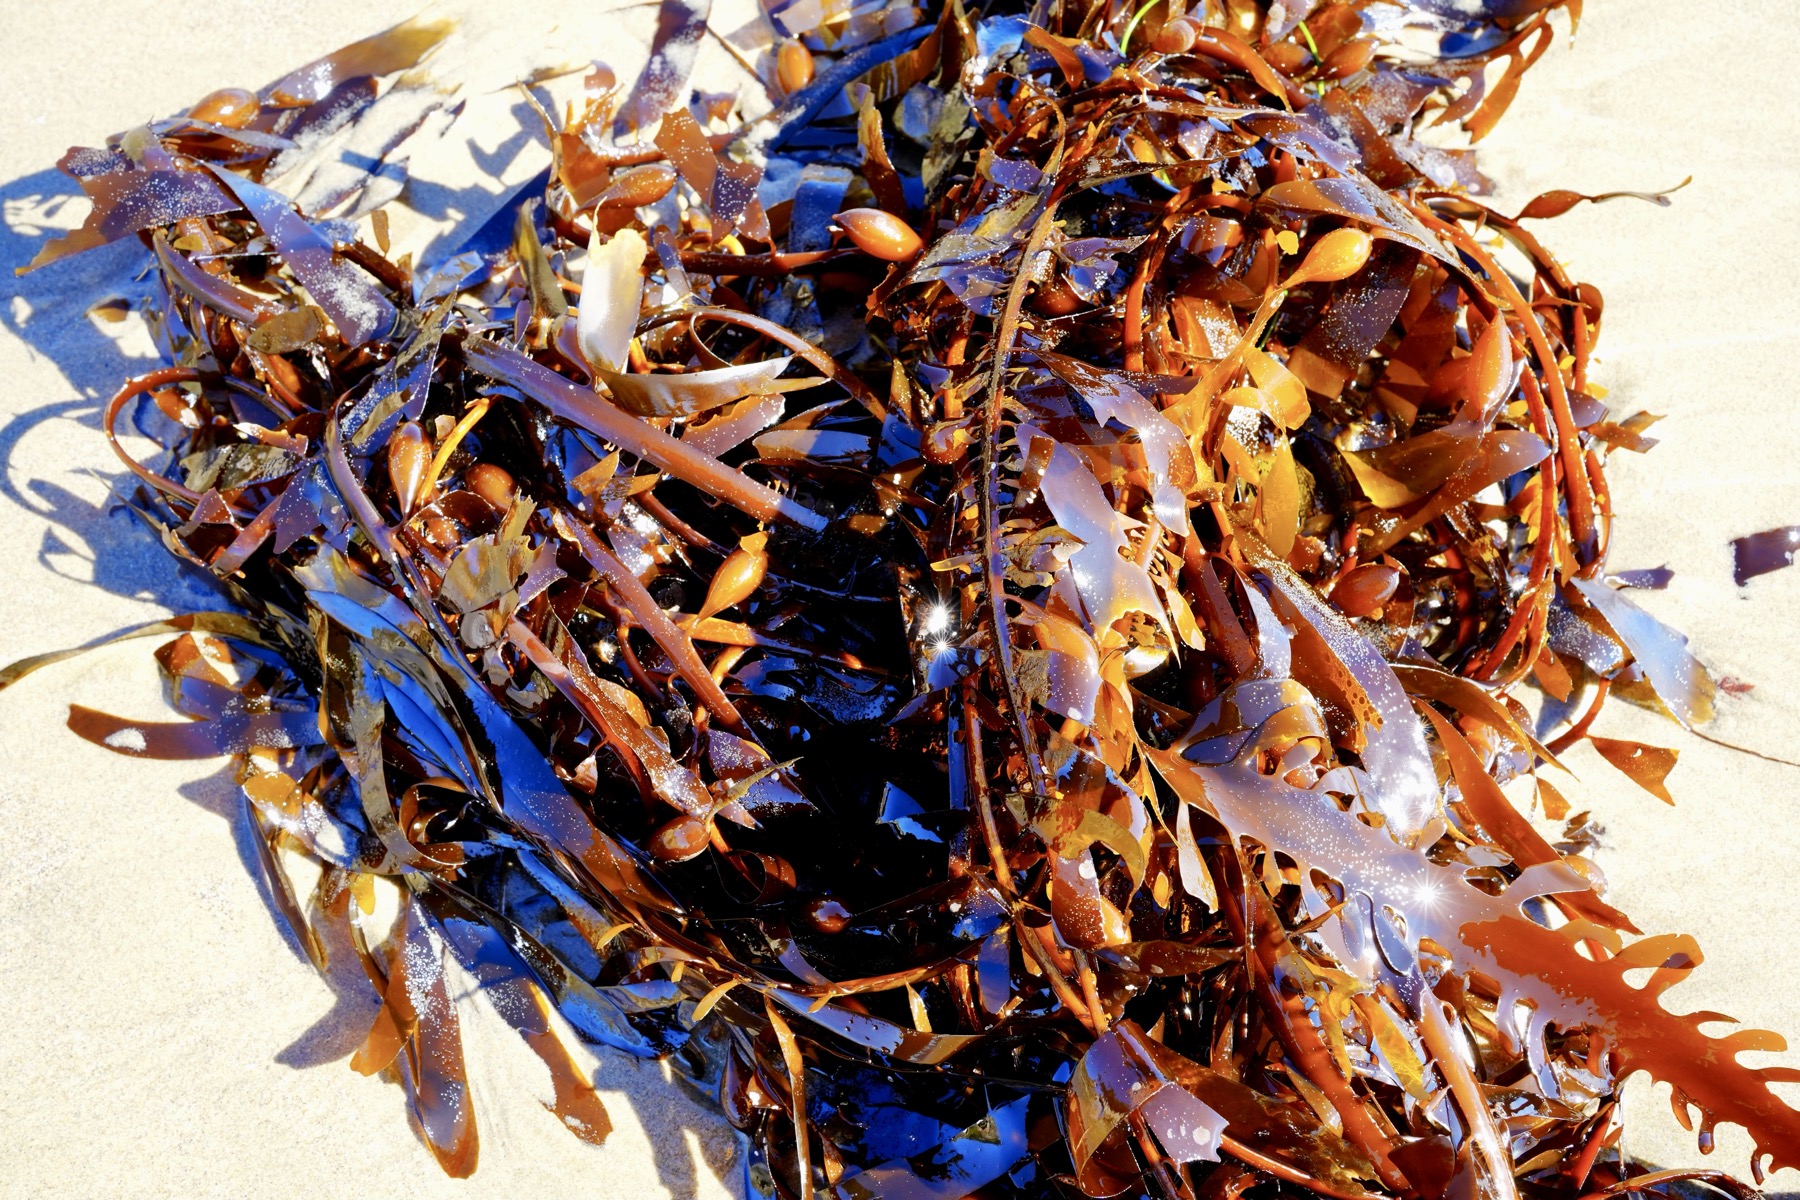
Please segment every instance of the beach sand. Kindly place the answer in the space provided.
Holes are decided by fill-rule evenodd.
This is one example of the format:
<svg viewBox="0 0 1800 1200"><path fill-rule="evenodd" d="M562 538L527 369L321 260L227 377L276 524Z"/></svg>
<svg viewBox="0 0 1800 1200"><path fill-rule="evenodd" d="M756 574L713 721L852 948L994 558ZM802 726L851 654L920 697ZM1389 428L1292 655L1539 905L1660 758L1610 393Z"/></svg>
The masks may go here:
<svg viewBox="0 0 1800 1200"><path fill-rule="evenodd" d="M510 1032L471 1022L482 1166L471 1182L446 1180L407 1125L399 1088L346 1067L373 1014L366 997L321 981L277 922L260 887L230 775L217 762L159 763L120 758L74 738L62 725L68 703L168 720L146 642L102 651L40 673L0 697L0 1196L498 1196L557 1186L603 1196L736 1195L741 1174L730 1129L652 1065L609 1054L598 1074L617 1131L602 1149L572 1139L537 1102L546 1082ZM1653 190L1695 176L1667 209L1622 200L1538 224L1539 236L1608 297L1596 371L1615 413L1664 413L1650 455L1615 454L1608 470L1617 518L1611 569L1670 566L1669 588L1635 595L1646 609L1689 635L1702 662L1757 689L1722 698L1710 735L1782 757L1800 756L1800 569L1733 586L1729 539L1800 519L1800 438L1787 355L1800 303L1799 19L1781 3L1592 3L1577 40L1551 49L1482 153L1508 212L1548 188ZM97 637L166 612L212 605L138 522L106 502L117 465L98 433L98 404L123 376L152 366L142 331L99 325L83 314L138 262L128 250L106 250L15 281L9 271L72 219L56 199L75 190L50 168L63 149L179 109L221 84L255 86L404 14L338 0L78 3L6 6L8 103L0 114L0 380L0 662ZM1583 747L1569 754L1571 799L1596 814L1612 899L1647 931L1697 934L1709 961L1667 998L1674 1010L1725 1010L1752 1026L1800 1033L1800 991L1793 984L1800 900L1788 874L1800 860L1799 771L1705 742L1650 714L1617 703L1597 731L1680 749L1671 810ZM532 2L481 18L504 47L479 64L492 74L547 48L571 63L599 56L624 71L642 52L654 9L574 14ZM460 154L524 180L545 160L533 118L489 92L470 100L487 115L414 164L439 218L468 218L479 200L446 175ZM1709 1159L1672 1120L1666 1092L1638 1080L1628 1087L1627 1151L1646 1163L1746 1169L1748 1139L1724 1128ZM729 75L731 62L710 42L701 69ZM1800 1194L1800 1173L1785 1172L1770 1189Z"/></svg>

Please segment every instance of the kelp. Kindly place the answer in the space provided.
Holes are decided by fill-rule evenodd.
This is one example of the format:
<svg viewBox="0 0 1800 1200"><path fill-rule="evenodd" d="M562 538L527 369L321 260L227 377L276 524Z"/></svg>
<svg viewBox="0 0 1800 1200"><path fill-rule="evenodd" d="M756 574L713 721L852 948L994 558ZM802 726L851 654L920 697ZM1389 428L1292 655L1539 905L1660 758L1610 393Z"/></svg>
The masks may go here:
<svg viewBox="0 0 1800 1200"><path fill-rule="evenodd" d="M1800 1115L1769 1088L1800 1073L1737 1061L1782 1041L1758 1030L1715 1037L1662 1001L1701 957L1686 935L1642 933L1608 901L1578 824L1554 843L1529 818L1567 819L1559 757L1580 740L1664 801L1675 752L1590 732L1610 694L1704 724L1714 685L1683 640L1628 599L1667 572L1607 572L1610 452L1648 449L1646 413L1613 420L1588 372L1604 306L1520 224L1608 197L1548 192L1512 218L1487 207L1472 154L1428 127L1490 130L1574 3L1035 4L775 4L758 63L777 103L754 121L727 99L685 104L709 6L669 0L644 75L628 88L598 64L550 123L549 183L513 214L511 242L422 269L357 239L273 186L298 130L368 109L443 31L404 25L255 93L230 93L63 159L96 204L87 224L38 260L133 235L153 250L168 366L125 383L103 422L147 521L239 609L150 625L183 722L133 723L75 706L70 727L117 752L162 758L234 753L270 892L312 957L353 945L382 1004L353 1067L396 1078L443 1169L466 1175L479 1156L455 995L479 986L552 1072L555 1115L589 1142L610 1126L571 1040L670 1058L744 1133L763 1188L785 1197L1121 1196L1574 1197L1648 1190L1711 1173L1648 1173L1619 1156L1619 1086L1638 1071L1672 1086L1678 1118L1747 1128L1756 1172L1800 1165ZM1741 579L1792 557L1787 530L1740 543ZM166 462L131 458L118 422L164 438Z"/></svg>
<svg viewBox="0 0 1800 1200"><path fill-rule="evenodd" d="M1800 550L1800 527L1789 526L1762 531L1732 540L1734 581L1741 587L1754 577L1792 565L1796 550Z"/></svg>

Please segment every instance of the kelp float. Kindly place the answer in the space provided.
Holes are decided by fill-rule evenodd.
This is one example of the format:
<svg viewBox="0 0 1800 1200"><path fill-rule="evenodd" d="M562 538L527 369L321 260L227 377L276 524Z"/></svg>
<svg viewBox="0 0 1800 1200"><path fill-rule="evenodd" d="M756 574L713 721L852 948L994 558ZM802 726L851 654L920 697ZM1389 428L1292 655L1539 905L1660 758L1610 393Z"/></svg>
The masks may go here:
<svg viewBox="0 0 1800 1200"><path fill-rule="evenodd" d="M1782 1041L1758 1030L1711 1037L1661 998L1701 957L1686 935L1643 935L1606 900L1576 819L1553 845L1526 816L1569 816L1547 769L1580 738L1660 797L1674 753L1589 732L1611 693L1703 723L1713 687L1684 645L1608 580L1607 453L1647 448L1645 415L1615 420L1587 375L1603 302L1544 251L1531 225L1590 197L1554 191L1510 217L1486 207L1472 155L1426 129L1489 130L1576 0L1144 4L785 6L760 59L773 110L747 121L731 97L686 102L708 6L668 0L647 71L626 89L602 66L546 121L554 163L501 240L422 267L386 253L394 137L374 137L363 175L332 173L306 131L353 129L403 86L444 30L407 24L253 92L228 91L63 161L95 203L86 225L39 259L135 236L154 253L168 366L128 382L104 411L140 513L236 606L149 626L185 722L146 726L76 707L70 725L121 753L233 754L272 890L309 954L355 953L384 1003L352 1066L398 1078L443 1169L466 1175L478 1157L449 969L486 987L557 1081L553 1108L580 1138L602 1140L609 1119L564 1038L671 1057L747 1136L756 1188L786 1197L1118 1196L1611 1196L1690 1178L1748 1195L1722 1174L1644 1171L1618 1159L1620 1081L1640 1071L1671 1085L1682 1122L1747 1128L1756 1171L1800 1165L1800 1115L1769 1088L1800 1073L1737 1061ZM128 416L170 451L163 464L130 458L116 432Z"/></svg>

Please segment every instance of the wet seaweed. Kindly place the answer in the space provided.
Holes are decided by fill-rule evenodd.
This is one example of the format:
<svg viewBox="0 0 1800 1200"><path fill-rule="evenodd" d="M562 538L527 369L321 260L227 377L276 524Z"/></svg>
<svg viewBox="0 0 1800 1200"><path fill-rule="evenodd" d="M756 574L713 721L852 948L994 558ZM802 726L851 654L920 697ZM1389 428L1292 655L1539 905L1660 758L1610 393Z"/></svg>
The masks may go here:
<svg viewBox="0 0 1800 1200"><path fill-rule="evenodd" d="M310 956L353 946L382 1007L352 1066L402 1083L417 1127L447 1173L473 1172L479 1152L448 968L475 979L553 1075L553 1110L586 1141L610 1126L568 1038L673 1059L746 1135L761 1183L780 1196L1466 1196L1611 1196L1691 1178L1750 1195L1721 1173L1641 1173L1618 1157L1620 1084L1638 1071L1671 1085L1679 1119L1747 1128L1754 1172L1800 1165L1800 1115L1769 1088L1800 1074L1737 1061L1783 1043L1762 1030L1713 1037L1661 999L1701 958L1686 935L1644 935L1612 905L1578 838L1552 845L1529 817L1569 815L1552 775L1578 740L1664 801L1675 752L1590 732L1611 694L1703 724L1714 685L1685 643L1620 590L1665 584L1667 572L1607 574L1609 453L1649 449L1647 413L1614 420L1587 374L1604 307L1523 225L1605 197L1552 191L1509 218L1487 206L1473 151L1578 2L1120 4L776 6L759 62L777 105L755 121L717 97L684 104L709 5L667 2L646 73L628 88L598 64L549 127L553 167L503 247L421 267L388 257L379 173L285 195L308 126L353 119L409 75L445 30L409 23L252 92L230 90L62 161L95 204L87 222L33 264L130 236L154 251L167 366L126 382L104 413L140 512L235 608L148 625L183 722L145 724L75 707L70 727L121 754L236 757L270 889ZM118 436L131 420L168 452L142 462ZM322 214L372 214L373 246ZM9 667L0 686L64 656Z"/></svg>

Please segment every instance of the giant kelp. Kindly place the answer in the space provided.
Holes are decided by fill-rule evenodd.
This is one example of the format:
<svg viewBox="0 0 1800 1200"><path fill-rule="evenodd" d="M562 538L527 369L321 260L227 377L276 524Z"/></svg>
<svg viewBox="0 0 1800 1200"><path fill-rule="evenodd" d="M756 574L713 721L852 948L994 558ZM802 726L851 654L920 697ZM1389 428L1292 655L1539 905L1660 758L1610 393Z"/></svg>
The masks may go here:
<svg viewBox="0 0 1800 1200"><path fill-rule="evenodd" d="M349 179L307 158L307 127L343 128L404 86L443 29L412 23L251 93L232 91L63 160L95 202L89 222L39 260L134 235L154 253L168 366L127 382L104 412L140 512L237 607L151 626L183 722L146 726L76 707L76 732L127 754L240 757L239 778L273 894L311 956L353 950L383 1003L353 1066L400 1080L423 1138L451 1174L474 1170L478 1141L447 970L473 977L552 1071L555 1112L590 1141L610 1125L565 1036L674 1059L748 1137L759 1184L784 1196L1137 1195L1612 1195L1668 1183L1617 1159L1619 1083L1639 1071L1673 1086L1678 1117L1747 1128L1756 1171L1800 1164L1800 1115L1769 1089L1800 1074L1736 1061L1781 1040L1758 1030L1714 1038L1661 1000L1701 956L1685 935L1641 936L1572 840L1552 845L1527 816L1569 809L1546 772L1580 738L1663 799L1674 752L1589 734L1611 693L1704 723L1713 686L1684 643L1608 582L1606 454L1647 449L1645 414L1614 420L1587 374L1603 302L1545 251L1529 225L1592 197L1553 191L1510 218L1486 206L1472 152L1439 133L1488 131L1576 2L992 5L792 4L769 11L771 111L747 121L729 97L686 101L709 6L668 2L636 84L598 65L546 121L551 171L517 206L510 241L419 265L387 255L384 163ZM130 415L170 451L165 464L131 458L117 426ZM276 183L331 179L298 208Z"/></svg>

